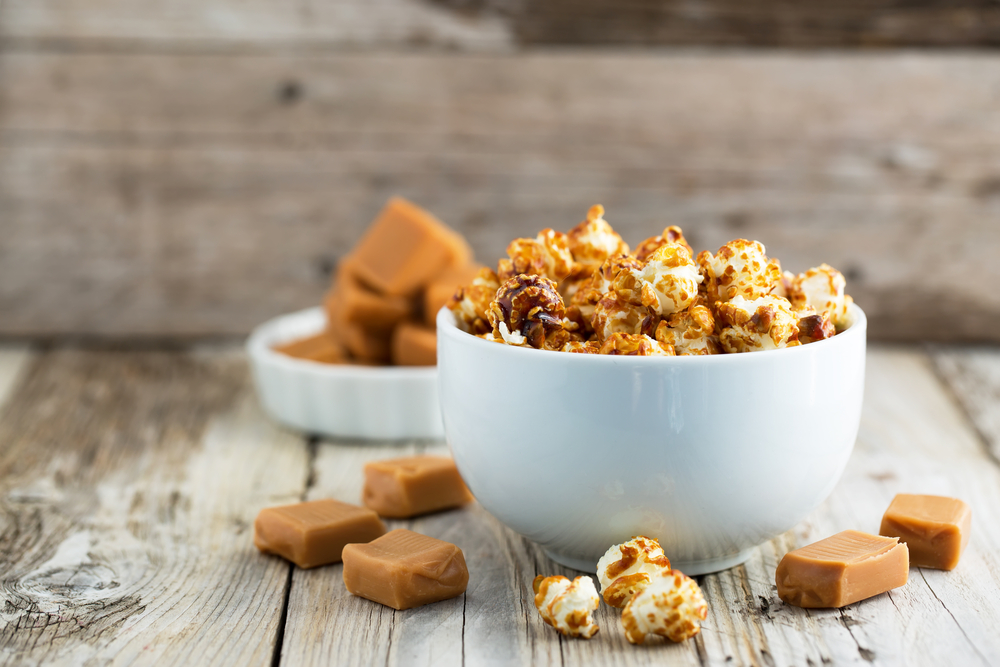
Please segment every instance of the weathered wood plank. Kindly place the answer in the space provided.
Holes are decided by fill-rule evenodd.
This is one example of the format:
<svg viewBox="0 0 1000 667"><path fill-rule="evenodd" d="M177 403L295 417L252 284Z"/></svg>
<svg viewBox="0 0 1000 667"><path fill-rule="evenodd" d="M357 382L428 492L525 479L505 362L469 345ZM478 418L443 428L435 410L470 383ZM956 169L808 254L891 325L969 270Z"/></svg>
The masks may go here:
<svg viewBox="0 0 1000 667"><path fill-rule="evenodd" d="M0 109L0 335L180 335L242 334L266 317L319 302L332 264L350 247L387 197L398 192L425 205L467 235L481 257L495 260L510 238L550 226L569 228L594 201L606 205L609 219L633 243L670 223L681 224L698 248L715 248L733 237L757 237L793 271L826 261L846 271L851 293L869 314L874 338L996 339L1000 304L991 249L1000 244L1000 226L995 224L999 177L993 154L1000 143L1000 69L995 56L845 55L537 54L515 57L455 57L427 55L210 56L5 53Z"/></svg>
<svg viewBox="0 0 1000 667"><path fill-rule="evenodd" d="M24 372L26 367L34 355L27 345L5 345L0 347L0 409L10 396Z"/></svg>
<svg viewBox="0 0 1000 667"><path fill-rule="evenodd" d="M286 43L327 48L443 48L475 51L503 49L511 45L651 45L788 46L799 48L918 46L996 46L1000 41L1000 10L987 0L879 1L824 3L790 3L779 0L687 0L635 0L625 3L613 0L515 2L511 0L437 0L420 4L412 0L343 1L332 3L309 0L298 3L293 11L277 0L242 3L231 0L206 2L157 0L143 3L111 0L84 3L77 0L8 0L0 6L0 35L21 40L84 44L94 41L180 48L211 44Z"/></svg>
<svg viewBox="0 0 1000 667"><path fill-rule="evenodd" d="M939 372L973 422L995 460L1000 461L1000 349L993 347L972 348L942 347L933 349L932 356Z"/></svg>
<svg viewBox="0 0 1000 667"><path fill-rule="evenodd" d="M304 488L309 460L302 439L276 429L263 419L249 390L244 363L239 353L94 352L63 350L41 355L0 416L0 548L0 663L15 665L122 664L271 664L289 569L258 554L251 542L252 520L261 507L297 499Z"/></svg>

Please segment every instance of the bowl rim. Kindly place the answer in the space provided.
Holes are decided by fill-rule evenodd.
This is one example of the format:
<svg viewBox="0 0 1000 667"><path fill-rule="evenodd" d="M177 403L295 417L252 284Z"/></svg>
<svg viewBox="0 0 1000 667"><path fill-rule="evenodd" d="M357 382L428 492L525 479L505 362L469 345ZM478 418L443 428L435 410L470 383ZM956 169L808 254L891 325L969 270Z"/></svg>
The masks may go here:
<svg viewBox="0 0 1000 667"><path fill-rule="evenodd" d="M635 363L644 364L700 364L753 363L767 355L781 354L786 355L815 353L819 349L829 349L833 346L847 345L858 337L864 338L867 327L867 318L864 311L853 301L849 306L850 324L847 329L828 339L789 348L757 351L750 353L729 353L709 355L653 356L622 355L578 354L505 345L481 339L458 328L453 313L445 307L440 310L437 317L439 348L443 339L454 340L462 344L481 345L483 350L494 349L498 354L533 355L534 359L576 357L582 360L572 363L613 364L631 363L625 360L642 360Z"/></svg>
<svg viewBox="0 0 1000 667"><path fill-rule="evenodd" d="M330 377L348 379L381 380L392 381L404 379L435 379L437 375L437 366L414 367L394 366L367 366L347 364L334 364L296 358L280 353L273 349L274 344L295 340L295 337L279 335L278 328L290 320L313 318L320 320L320 316L325 317L322 307L316 306L274 317L255 327L247 339L245 349L249 357L256 362L280 367L286 370L319 377ZM322 328L317 328L310 333L303 333L296 336L300 338L320 332Z"/></svg>

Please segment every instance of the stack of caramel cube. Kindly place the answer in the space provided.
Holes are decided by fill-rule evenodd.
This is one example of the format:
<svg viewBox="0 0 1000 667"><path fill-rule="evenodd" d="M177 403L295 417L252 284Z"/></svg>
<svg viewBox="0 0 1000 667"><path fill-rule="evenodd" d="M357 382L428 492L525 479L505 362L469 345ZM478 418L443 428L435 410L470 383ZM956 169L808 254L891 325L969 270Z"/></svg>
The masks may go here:
<svg viewBox="0 0 1000 667"><path fill-rule="evenodd" d="M472 252L463 238L425 210L402 198L393 198L387 204L354 249L339 263L332 286L324 300L328 328L320 334L274 348L290 356L328 363L357 363L371 365L423 366L436 364L436 314L458 287L471 281L480 268L472 262Z"/></svg>

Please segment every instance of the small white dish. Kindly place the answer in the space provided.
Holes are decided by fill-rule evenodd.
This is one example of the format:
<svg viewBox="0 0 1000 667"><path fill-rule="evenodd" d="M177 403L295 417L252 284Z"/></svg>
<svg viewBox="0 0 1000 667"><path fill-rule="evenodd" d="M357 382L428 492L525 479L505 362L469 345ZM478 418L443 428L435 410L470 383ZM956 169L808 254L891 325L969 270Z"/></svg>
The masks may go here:
<svg viewBox="0 0 1000 667"><path fill-rule="evenodd" d="M444 434L439 405L436 367L373 367L354 365L328 364L293 358L275 351L274 346L318 333L326 326L326 319L322 308L316 307L275 318L257 327L248 338L246 346L258 395L266 412L278 422L307 433L335 437L378 440L395 439L441 439Z"/></svg>
<svg viewBox="0 0 1000 667"><path fill-rule="evenodd" d="M575 354L519 348L482 340L458 329L449 310L438 312L438 366L446 436L461 474L481 505L507 526L540 544L552 559L570 567L593 573L596 563L609 547L639 534L657 538L674 566L690 576L722 570L746 561L755 546L792 528L825 500L838 481L852 451L859 426L865 375L866 318L856 305L851 308L852 327L830 339L789 349L712 356L644 357Z"/></svg>

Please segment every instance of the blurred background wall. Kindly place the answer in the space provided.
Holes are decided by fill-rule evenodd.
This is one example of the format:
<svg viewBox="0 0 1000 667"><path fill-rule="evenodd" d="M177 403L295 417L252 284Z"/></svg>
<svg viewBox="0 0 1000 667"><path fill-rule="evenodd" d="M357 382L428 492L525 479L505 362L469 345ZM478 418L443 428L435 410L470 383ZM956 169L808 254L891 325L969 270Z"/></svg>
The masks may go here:
<svg viewBox="0 0 1000 667"><path fill-rule="evenodd" d="M0 337L182 338L243 335L264 318L319 303L333 268L392 193L410 197L468 236L480 260L493 265L510 239L551 226L564 231L581 220L589 204L603 203L609 220L631 244L677 223L699 251L738 237L758 239L793 272L827 261L846 273L849 291L870 316L872 337L894 340L1000 340L1000 55L1000 4L991 0L886 0L813 3L778 0L340 0L0 0Z"/></svg>

